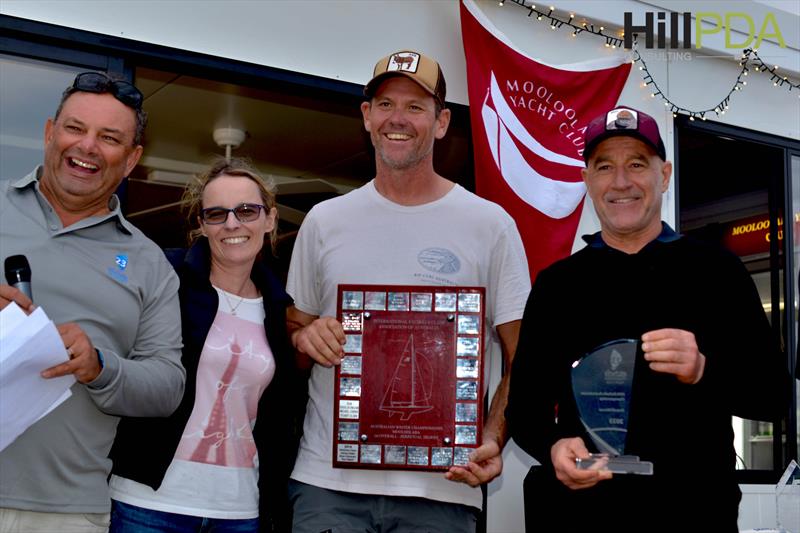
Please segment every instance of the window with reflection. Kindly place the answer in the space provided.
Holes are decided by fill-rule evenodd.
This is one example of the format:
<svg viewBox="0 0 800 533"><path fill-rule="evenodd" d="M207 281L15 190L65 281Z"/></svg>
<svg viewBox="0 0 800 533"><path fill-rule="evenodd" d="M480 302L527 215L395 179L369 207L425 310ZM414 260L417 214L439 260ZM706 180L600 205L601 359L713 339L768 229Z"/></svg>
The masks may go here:
<svg viewBox="0 0 800 533"><path fill-rule="evenodd" d="M44 128L46 120L54 115L63 90L71 84L76 74L86 69L50 62L0 54L0 128L0 179L16 179L24 176L43 161Z"/></svg>
<svg viewBox="0 0 800 533"><path fill-rule="evenodd" d="M751 275L757 289L766 315L787 359L795 355L796 345L798 297L797 288L800 248L785 237L794 235L794 243L800 243L796 230L800 225L793 220L800 220L800 170L793 168L790 182L786 173L787 141L762 134L718 124L695 125L679 120L676 124L678 144L676 166L680 232L715 245L719 245L738 255ZM786 446L787 431L794 442L798 438L793 420L783 420L777 428L772 422L731 417L738 470L742 471L741 482L775 482L790 458L797 456L797 446L792 450ZM787 194L792 198L791 227L786 228ZM787 272L787 254L790 249L792 270ZM793 296L787 296L787 290L795 291ZM790 298L793 305L785 305ZM794 165L800 165L795 157Z"/></svg>

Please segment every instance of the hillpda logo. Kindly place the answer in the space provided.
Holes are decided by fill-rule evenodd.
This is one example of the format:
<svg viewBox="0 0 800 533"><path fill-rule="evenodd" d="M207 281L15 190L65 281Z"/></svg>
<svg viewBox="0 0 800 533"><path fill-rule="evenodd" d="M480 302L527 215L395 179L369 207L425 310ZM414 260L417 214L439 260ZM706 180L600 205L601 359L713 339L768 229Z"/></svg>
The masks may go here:
<svg viewBox="0 0 800 533"><path fill-rule="evenodd" d="M635 24L633 12L624 12L624 48L629 49L633 47L633 34L643 34L645 38L645 47L649 49L656 47L662 49L667 48L667 17L669 21L669 48L691 48L694 34L695 48L702 48L703 35L713 35L724 31L726 48L737 49L753 48L758 49L765 38L774 38L782 49L786 45L773 12L767 12L762 21L743 12L698 12L694 14L687 12L682 13L646 12L643 21L637 20ZM738 30L732 33L731 26L735 23L738 27L743 20L747 27L747 36L745 40Z"/></svg>

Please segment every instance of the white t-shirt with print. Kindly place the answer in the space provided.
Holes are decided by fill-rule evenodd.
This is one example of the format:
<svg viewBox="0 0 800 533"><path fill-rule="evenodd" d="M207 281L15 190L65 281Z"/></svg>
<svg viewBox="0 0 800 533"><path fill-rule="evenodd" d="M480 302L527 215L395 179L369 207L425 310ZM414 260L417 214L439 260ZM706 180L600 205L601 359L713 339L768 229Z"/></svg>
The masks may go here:
<svg viewBox="0 0 800 533"><path fill-rule="evenodd" d="M343 196L317 204L305 218L294 247L286 289L300 311L317 316L335 316L338 284L369 284L480 286L486 287L487 360L502 356L494 327L521 318L530 288L530 280L524 249L514 221L501 207L477 196L458 185L437 201L417 206L404 206L393 203L378 193L373 182ZM310 380L304 432L292 478L319 487L355 493L412 496L482 507L481 490L446 480L443 473L384 470L339 469L332 466L332 442L334 369L314 364Z"/></svg>
<svg viewBox="0 0 800 533"><path fill-rule="evenodd" d="M275 370L274 358L266 339L264 324L265 313L262 298L244 299L215 287L219 296L218 312L205 340L197 369L195 403L172 462L158 491L146 485L115 475L110 480L111 497L124 503L158 511L221 519L244 519L258 517L258 458L252 432L255 423L259 399L273 377Z"/></svg>

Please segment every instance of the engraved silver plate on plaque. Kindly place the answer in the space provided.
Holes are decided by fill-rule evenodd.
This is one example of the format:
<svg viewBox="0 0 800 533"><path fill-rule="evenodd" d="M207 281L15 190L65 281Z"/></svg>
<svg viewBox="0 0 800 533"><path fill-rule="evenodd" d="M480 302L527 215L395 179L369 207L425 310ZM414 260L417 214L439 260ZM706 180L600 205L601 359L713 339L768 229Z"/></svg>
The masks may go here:
<svg viewBox="0 0 800 533"><path fill-rule="evenodd" d="M343 377L340 380L340 396L361 397L361 378ZM457 413L458 416L458 410Z"/></svg>
<svg viewBox="0 0 800 533"><path fill-rule="evenodd" d="M478 315L458 315L458 334L473 334L477 335L479 333L480 321Z"/></svg>
<svg viewBox="0 0 800 533"><path fill-rule="evenodd" d="M351 310L359 310L363 308L363 292L359 291L344 291L342 294L342 309Z"/></svg>
<svg viewBox="0 0 800 533"><path fill-rule="evenodd" d="M379 292L369 291L366 294L364 308L367 310L386 310L386 293L382 291Z"/></svg>
<svg viewBox="0 0 800 533"><path fill-rule="evenodd" d="M414 311L427 312L431 312L432 308L433 296L431 293L411 293L411 310Z"/></svg>
<svg viewBox="0 0 800 533"><path fill-rule="evenodd" d="M394 445L386 445L384 448L384 462L387 464L391 464L406 465L406 446Z"/></svg>
<svg viewBox="0 0 800 533"><path fill-rule="evenodd" d="M345 331L362 331L362 313L358 312L342 312L342 326Z"/></svg>
<svg viewBox="0 0 800 533"><path fill-rule="evenodd" d="M473 423L477 422L477 403L456 403L456 422L466 422Z"/></svg>
<svg viewBox="0 0 800 533"><path fill-rule="evenodd" d="M477 444L477 427L473 425L455 425L455 444Z"/></svg>
<svg viewBox="0 0 800 533"><path fill-rule="evenodd" d="M473 378L477 379L479 376L478 360L476 359L457 358L456 373L456 378Z"/></svg>
<svg viewBox="0 0 800 533"><path fill-rule="evenodd" d="M344 347L344 351L347 353L361 353L362 349L362 334L354 335L345 335L346 341Z"/></svg>
<svg viewBox="0 0 800 533"><path fill-rule="evenodd" d="M340 441L358 441L358 422L339 422L338 427L338 437Z"/></svg>
<svg viewBox="0 0 800 533"><path fill-rule="evenodd" d="M431 464L435 466L448 466L452 465L453 453L453 448L449 447L434 447L430 450L432 451L431 458Z"/></svg>
<svg viewBox="0 0 800 533"><path fill-rule="evenodd" d="M359 400L339 400L339 418L346 419L359 419Z"/></svg>
<svg viewBox="0 0 800 533"><path fill-rule="evenodd" d="M352 463L358 463L358 444L338 444L337 449L337 457L338 461Z"/></svg>
<svg viewBox="0 0 800 533"><path fill-rule="evenodd" d="M460 293L458 296L458 310L461 312L480 312L481 308L480 303L481 299L481 295L477 293Z"/></svg>
<svg viewBox="0 0 800 533"><path fill-rule="evenodd" d="M439 312L442 311L448 312L447 311L453 312L456 311L457 294L453 293L435 293L435 311Z"/></svg>
<svg viewBox="0 0 800 533"><path fill-rule="evenodd" d="M473 448L456 447L454 450L453 464L455 465L462 466L467 465L469 461L469 456L473 449Z"/></svg>
<svg viewBox="0 0 800 533"><path fill-rule="evenodd" d="M372 444L370 445L361 445L360 450L360 462L367 464L381 464L381 445Z"/></svg>
<svg viewBox="0 0 800 533"><path fill-rule="evenodd" d="M409 292L388 292L388 311L409 311Z"/></svg>
<svg viewBox="0 0 800 533"><path fill-rule="evenodd" d="M479 337L458 337L457 342L457 355L460 356L477 357L479 353ZM359 352L360 350L360 344L359 346Z"/></svg>
<svg viewBox="0 0 800 533"><path fill-rule="evenodd" d="M456 400L478 400L477 385L477 381L457 381L456 390Z"/></svg>
<svg viewBox="0 0 800 533"><path fill-rule="evenodd" d="M340 368L340 372L344 374L356 375L360 375L362 372L362 356L354 356L344 356L341 363Z"/></svg>
<svg viewBox="0 0 800 533"><path fill-rule="evenodd" d="M422 446L408 446L408 460L407 462L409 465L426 466L429 464L429 460L428 453L429 448Z"/></svg>

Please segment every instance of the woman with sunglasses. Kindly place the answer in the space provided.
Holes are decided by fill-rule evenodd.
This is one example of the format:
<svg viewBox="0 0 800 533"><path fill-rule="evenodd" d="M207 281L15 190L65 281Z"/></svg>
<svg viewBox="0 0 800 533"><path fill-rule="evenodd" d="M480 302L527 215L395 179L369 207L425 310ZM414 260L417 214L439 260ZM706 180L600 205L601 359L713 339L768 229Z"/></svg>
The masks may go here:
<svg viewBox="0 0 800 533"><path fill-rule="evenodd" d="M112 502L110 533L289 531L286 483L292 467L296 445L292 412L299 403L291 349L285 330L285 309L292 301L260 259L263 248L274 248L277 230L274 188L243 160L218 161L184 194L191 222L200 226L189 235L194 244L187 250L166 252L180 277L184 365L188 376L183 402L169 419L122 419L111 454L113 466L110 484Z"/></svg>

